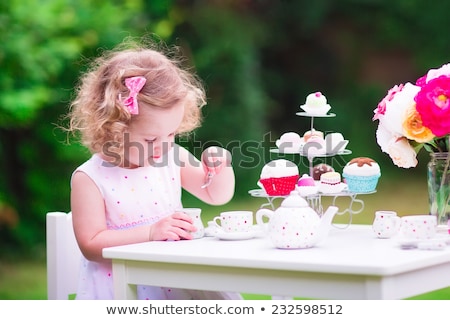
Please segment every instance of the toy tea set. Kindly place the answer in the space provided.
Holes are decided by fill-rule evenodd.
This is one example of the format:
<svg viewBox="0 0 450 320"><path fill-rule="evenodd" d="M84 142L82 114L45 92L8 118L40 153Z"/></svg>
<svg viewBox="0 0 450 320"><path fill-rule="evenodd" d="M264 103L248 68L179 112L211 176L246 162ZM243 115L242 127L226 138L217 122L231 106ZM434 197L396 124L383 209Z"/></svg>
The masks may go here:
<svg viewBox="0 0 450 320"><path fill-rule="evenodd" d="M201 225L193 238L199 238L203 235L216 237L222 240L244 240L267 235L276 248L291 249L310 248L326 238L331 227L332 220L339 208L330 205L321 218L296 191L292 191L291 194L284 199L280 207L274 211L263 208L256 212L256 217L257 225L253 224L253 211L233 211L223 212L212 220L208 222L208 226L204 229ZM264 216L270 220L266 224L263 220Z"/></svg>
<svg viewBox="0 0 450 320"><path fill-rule="evenodd" d="M264 166L257 184L261 189L250 190L249 194L254 197L266 198L268 202L262 205L255 215L256 224L253 224L253 211L235 211L223 212L208 223L207 227L200 226L201 232L196 237L207 236L215 237L221 240L245 240L257 237L268 237L275 248L286 249L303 249L313 247L325 239L333 226L333 219L336 214L343 214L347 212L351 215L362 212L365 202L355 198L360 194L368 194L376 192L376 187L381 174L379 165L372 159L365 157L356 157L347 162L341 174L324 162L313 167L313 159L352 154L350 150L346 149L349 141L344 139L341 133L330 133L325 136L313 127L314 117L335 117L334 113L327 113L331 108L323 94L317 92L308 95L305 105L300 106L305 112L298 112L297 115L311 118L311 129L304 133L303 137L293 132L284 133L276 142L277 148L271 149L272 153L289 154L298 154L309 159L309 172L301 175L296 164L284 159L273 160ZM408 216L400 218L392 211L376 211L373 223L374 236L381 239L395 237L403 250L412 248L432 250L443 250L450 241L450 237L439 237L436 233L436 221L432 220L435 216ZM350 197L351 201L348 207L341 211L335 204L337 197ZM331 205L324 211L321 197L332 197ZM272 200L278 198L283 198L280 206L276 209ZM428 223L427 228L422 227L424 220ZM359 210L353 207L359 204ZM263 208L269 205L272 209Z"/></svg>

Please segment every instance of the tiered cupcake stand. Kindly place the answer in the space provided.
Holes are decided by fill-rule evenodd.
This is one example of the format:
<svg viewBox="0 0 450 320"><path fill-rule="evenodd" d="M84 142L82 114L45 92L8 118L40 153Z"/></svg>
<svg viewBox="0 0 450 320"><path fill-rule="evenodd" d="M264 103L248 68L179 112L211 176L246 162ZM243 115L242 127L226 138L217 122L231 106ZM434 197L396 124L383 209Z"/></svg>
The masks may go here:
<svg viewBox="0 0 450 320"><path fill-rule="evenodd" d="M353 214L357 214L363 211L364 207L364 201L360 199L357 199L358 195L375 193L375 191L364 193L354 193L344 189L342 192L336 193L327 193L319 192L304 197L312 208L319 214L322 215L324 211L322 198L325 197L331 198L331 205L335 205L339 207L336 203L339 198L345 197L349 198L349 202L347 206L339 211L337 215L343 215L347 213L349 214L349 226L351 223ZM310 155L301 148L297 152L291 151L282 151L277 148L273 148L269 152L279 154L297 154L308 159L310 176L313 177L313 163L315 158L328 157L332 157L342 155L350 155L352 152L348 149L343 149L336 152L326 152L322 154L316 154ZM279 198L285 198L285 196L270 196L262 189L249 190L249 194L254 197L264 198L268 201L260 206L262 207L269 207L275 209L274 201ZM322 115L311 114L306 112L297 112L296 115L304 117L309 117L311 120L311 131L314 130L314 118L318 117L327 118L337 116L333 113L329 113Z"/></svg>

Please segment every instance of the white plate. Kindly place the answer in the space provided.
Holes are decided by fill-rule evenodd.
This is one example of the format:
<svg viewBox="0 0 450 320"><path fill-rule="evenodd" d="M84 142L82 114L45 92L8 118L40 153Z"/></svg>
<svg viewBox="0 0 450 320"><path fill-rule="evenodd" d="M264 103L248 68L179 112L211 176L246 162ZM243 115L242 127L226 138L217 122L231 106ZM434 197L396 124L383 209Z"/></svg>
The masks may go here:
<svg viewBox="0 0 450 320"><path fill-rule="evenodd" d="M308 113L309 112L298 112L295 114L299 116L312 117L334 117L337 115L333 113L328 113L320 115Z"/></svg>
<svg viewBox="0 0 450 320"><path fill-rule="evenodd" d="M314 116L322 116L326 115L331 108L332 107L328 104L326 104L326 105L314 107L310 107L306 105L301 105L300 108L304 110L307 114Z"/></svg>
<svg viewBox="0 0 450 320"><path fill-rule="evenodd" d="M256 231L250 231L248 232L234 232L230 233L224 232L218 232L215 236L221 240L247 240L256 237L257 233Z"/></svg>
<svg viewBox="0 0 450 320"><path fill-rule="evenodd" d="M400 246L405 248L407 247L411 247L411 248L419 246L419 244L431 243L436 242L443 242L448 245L450 245L450 236L446 235L436 234L437 235L433 238L427 239L411 239L405 238L401 236L398 236L396 240Z"/></svg>

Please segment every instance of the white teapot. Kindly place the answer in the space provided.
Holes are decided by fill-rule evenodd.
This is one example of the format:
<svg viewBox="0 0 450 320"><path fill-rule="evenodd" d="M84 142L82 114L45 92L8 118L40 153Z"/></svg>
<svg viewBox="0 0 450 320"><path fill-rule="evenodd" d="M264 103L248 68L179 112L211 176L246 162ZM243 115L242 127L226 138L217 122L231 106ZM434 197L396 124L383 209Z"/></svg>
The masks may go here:
<svg viewBox="0 0 450 320"><path fill-rule="evenodd" d="M289 249L310 248L326 238L331 227L332 220L338 211L337 206L330 206L321 218L308 204L306 200L299 195L297 191L292 191L288 197L284 199L279 208L274 211L267 209L261 209L256 212L256 223L264 229L274 245L278 248ZM269 222L264 224L263 217L269 218Z"/></svg>

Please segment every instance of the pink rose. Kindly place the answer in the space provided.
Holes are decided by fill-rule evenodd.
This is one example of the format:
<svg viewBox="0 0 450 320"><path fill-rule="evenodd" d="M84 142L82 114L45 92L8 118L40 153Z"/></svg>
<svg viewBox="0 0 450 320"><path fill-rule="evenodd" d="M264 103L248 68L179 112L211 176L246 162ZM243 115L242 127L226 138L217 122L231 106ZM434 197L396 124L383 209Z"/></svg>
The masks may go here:
<svg viewBox="0 0 450 320"><path fill-rule="evenodd" d="M416 85L421 87L425 85L426 84L426 80L427 76L425 75L416 80L416 84L415 82Z"/></svg>
<svg viewBox="0 0 450 320"><path fill-rule="evenodd" d="M433 134L439 137L446 135L450 133L450 76L445 76L443 75L436 78L429 80L421 89L415 98L416 104L416 108L422 119L423 125L429 128Z"/></svg>

